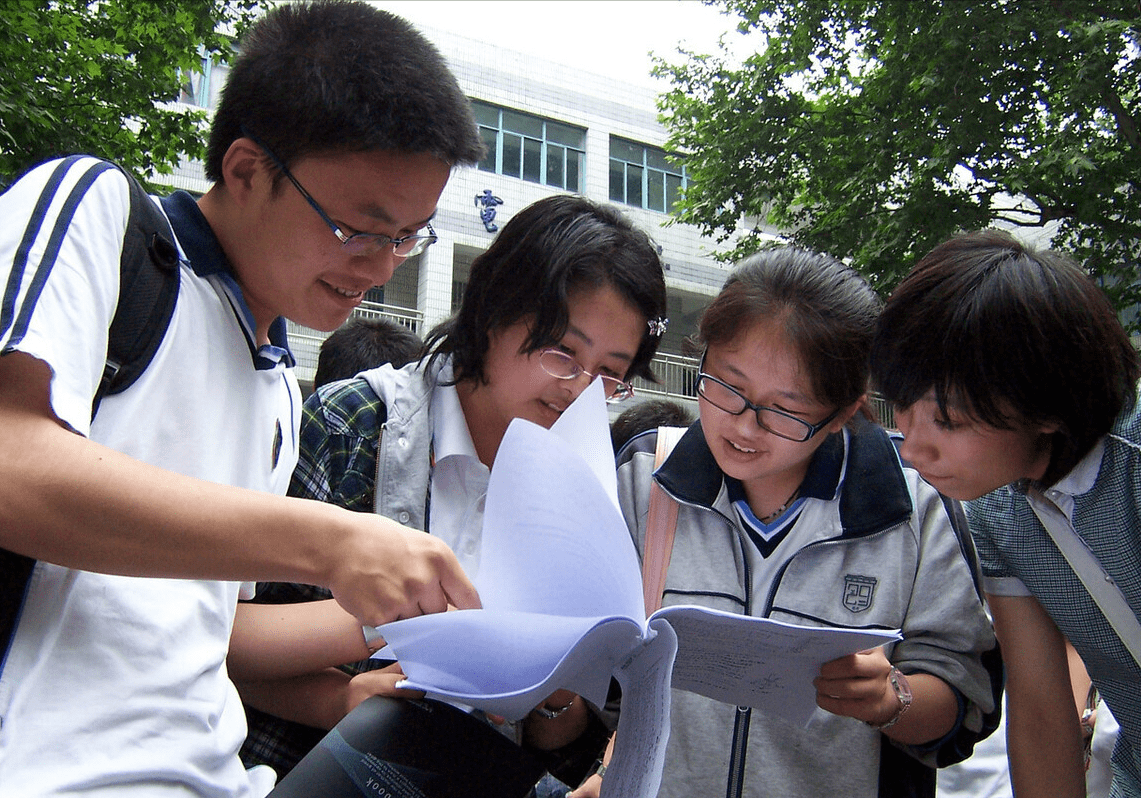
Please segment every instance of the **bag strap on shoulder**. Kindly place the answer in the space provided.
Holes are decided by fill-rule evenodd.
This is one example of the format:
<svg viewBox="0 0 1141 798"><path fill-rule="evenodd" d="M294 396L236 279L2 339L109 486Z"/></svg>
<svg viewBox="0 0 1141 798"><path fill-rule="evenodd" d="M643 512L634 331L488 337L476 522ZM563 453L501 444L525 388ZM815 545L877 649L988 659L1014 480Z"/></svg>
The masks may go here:
<svg viewBox="0 0 1141 798"><path fill-rule="evenodd" d="M147 367L163 338L173 313L179 286L178 252L169 222L136 179L125 172L130 190L130 207L120 262L120 286L118 306L109 330L109 344L104 374L93 401L92 414L94 418L102 396L120 392L130 386ZM35 559L0 548L0 670L2 670L20 614L35 563Z"/></svg>
<svg viewBox="0 0 1141 798"><path fill-rule="evenodd" d="M173 232L163 212L150 198L142 185L130 175L126 175L130 190L130 211L121 254L119 302L109 330L108 352L103 376L93 402L92 418L104 396L121 392L133 384L148 366L164 337L174 310L179 286L179 260Z"/></svg>
<svg viewBox="0 0 1141 798"><path fill-rule="evenodd" d="M667 494L655 480L651 480L650 494L643 557L643 588L645 609L647 617L661 607L661 601L675 537L678 509L678 503ZM662 426L658 428L655 456L655 470L659 468L686 430L685 427Z"/></svg>

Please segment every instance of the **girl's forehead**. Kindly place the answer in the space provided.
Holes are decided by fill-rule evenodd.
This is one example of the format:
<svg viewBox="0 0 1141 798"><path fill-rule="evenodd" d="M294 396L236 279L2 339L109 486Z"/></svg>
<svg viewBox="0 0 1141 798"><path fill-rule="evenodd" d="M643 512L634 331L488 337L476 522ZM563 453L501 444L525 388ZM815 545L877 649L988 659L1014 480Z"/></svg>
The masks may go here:
<svg viewBox="0 0 1141 798"><path fill-rule="evenodd" d="M781 325L771 321L765 321L745 327L732 338L721 342L708 344L707 351L712 357L732 360L738 367L758 369L771 369L774 362L780 362L784 372L803 373L800 354Z"/></svg>
<svg viewBox="0 0 1141 798"><path fill-rule="evenodd" d="M706 353L706 366L717 371L716 375L751 391L777 395L784 399L813 404L817 403L812 389L811 376L797 352L779 326L754 326L744 334L725 342L708 345Z"/></svg>

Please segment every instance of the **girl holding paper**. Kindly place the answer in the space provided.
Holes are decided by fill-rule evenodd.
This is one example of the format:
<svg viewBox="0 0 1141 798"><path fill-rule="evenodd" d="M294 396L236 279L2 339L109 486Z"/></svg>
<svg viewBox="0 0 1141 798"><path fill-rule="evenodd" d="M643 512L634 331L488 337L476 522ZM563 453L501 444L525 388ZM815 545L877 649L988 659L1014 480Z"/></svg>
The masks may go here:
<svg viewBox="0 0 1141 798"><path fill-rule="evenodd" d="M656 482L679 507L673 551L664 585L663 604L693 604L805 625L902 630L900 642L825 663L816 680L818 708L807 726L675 689L672 693L671 725L660 797L933 795L935 766L966 757L975 741L993 730L1002 670L976 579L977 564L965 532L956 522L958 509L901 463L887 433L863 418L869 348L880 301L858 274L831 257L791 248L778 248L753 255L738 266L700 320L698 339L704 350L697 385L700 415L657 471L653 452L628 447L619 469L619 496L640 553L643 549L651 484ZM575 795L598 789L596 778Z"/></svg>
<svg viewBox="0 0 1141 798"><path fill-rule="evenodd" d="M626 381L636 376L652 378L649 366L665 327L665 287L661 263L652 241L614 209L577 196L559 195L539 200L511 217L488 250L475 258L460 307L453 318L427 336L425 357L399 370L386 366L320 388L304 403L299 460L289 494L333 503L358 511L373 511L445 539L472 578L478 570L484 495L495 454L511 419L523 418L548 428L593 379L600 379L608 399L619 401L633 393ZM287 770L323 733L302 728L284 719L327 729L370 693L392 694L400 673L369 671L353 678L331 667L308 680L304 690L293 690L280 678L269 684L236 678L251 709L251 732L244 750L252 758ZM599 712L571 693L560 690L523 721L517 739L538 750L560 749L560 757L573 761L564 776L577 782L597 756L608 732ZM275 602L308 601L329 596L327 592L306 586L274 584L260 586L260 599ZM317 648L308 664L340 665L352 659ZM232 644L265 660L272 639ZM353 643L359 660L368 655L356 624ZM297 640L279 653L285 662L297 661ZM266 606L244 606L245 612L265 611ZM259 665L242 658L247 672Z"/></svg>

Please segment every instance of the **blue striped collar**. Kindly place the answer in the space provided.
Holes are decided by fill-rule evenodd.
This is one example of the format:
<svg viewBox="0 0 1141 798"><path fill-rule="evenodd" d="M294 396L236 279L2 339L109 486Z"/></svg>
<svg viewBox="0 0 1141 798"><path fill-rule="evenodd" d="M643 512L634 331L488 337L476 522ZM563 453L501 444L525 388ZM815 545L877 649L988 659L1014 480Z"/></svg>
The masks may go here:
<svg viewBox="0 0 1141 798"><path fill-rule="evenodd" d="M179 243L194 273L201 277L213 276L218 279L245 334L255 367L260 370L273 368L280 363L292 368L296 362L288 346L285 318L278 316L270 325L268 332L270 343L258 346L256 342L254 317L245 300L240 286L235 278L232 266L204 215L200 211L194 198L186 191L177 191L162 200L163 208L176 232Z"/></svg>

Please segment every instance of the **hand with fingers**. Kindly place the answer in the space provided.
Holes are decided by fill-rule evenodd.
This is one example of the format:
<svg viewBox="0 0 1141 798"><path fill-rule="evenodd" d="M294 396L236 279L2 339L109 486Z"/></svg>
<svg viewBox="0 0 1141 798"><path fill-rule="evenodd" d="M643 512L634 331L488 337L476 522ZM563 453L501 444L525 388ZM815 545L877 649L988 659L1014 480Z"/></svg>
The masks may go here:
<svg viewBox="0 0 1141 798"><path fill-rule="evenodd" d="M444 611L450 606L461 609L480 608L480 602L477 591L464 572L454 554L439 538L405 527L381 516L351 513L349 520L354 526L344 538L344 542L335 558L328 584L338 602L366 626L379 626L390 621Z"/></svg>
<svg viewBox="0 0 1141 798"><path fill-rule="evenodd" d="M817 692L817 705L834 714L856 718L876 727L882 727L902 715L901 704L891 680L895 672L882 647L842 657L824 664L819 675L814 681Z"/></svg>

